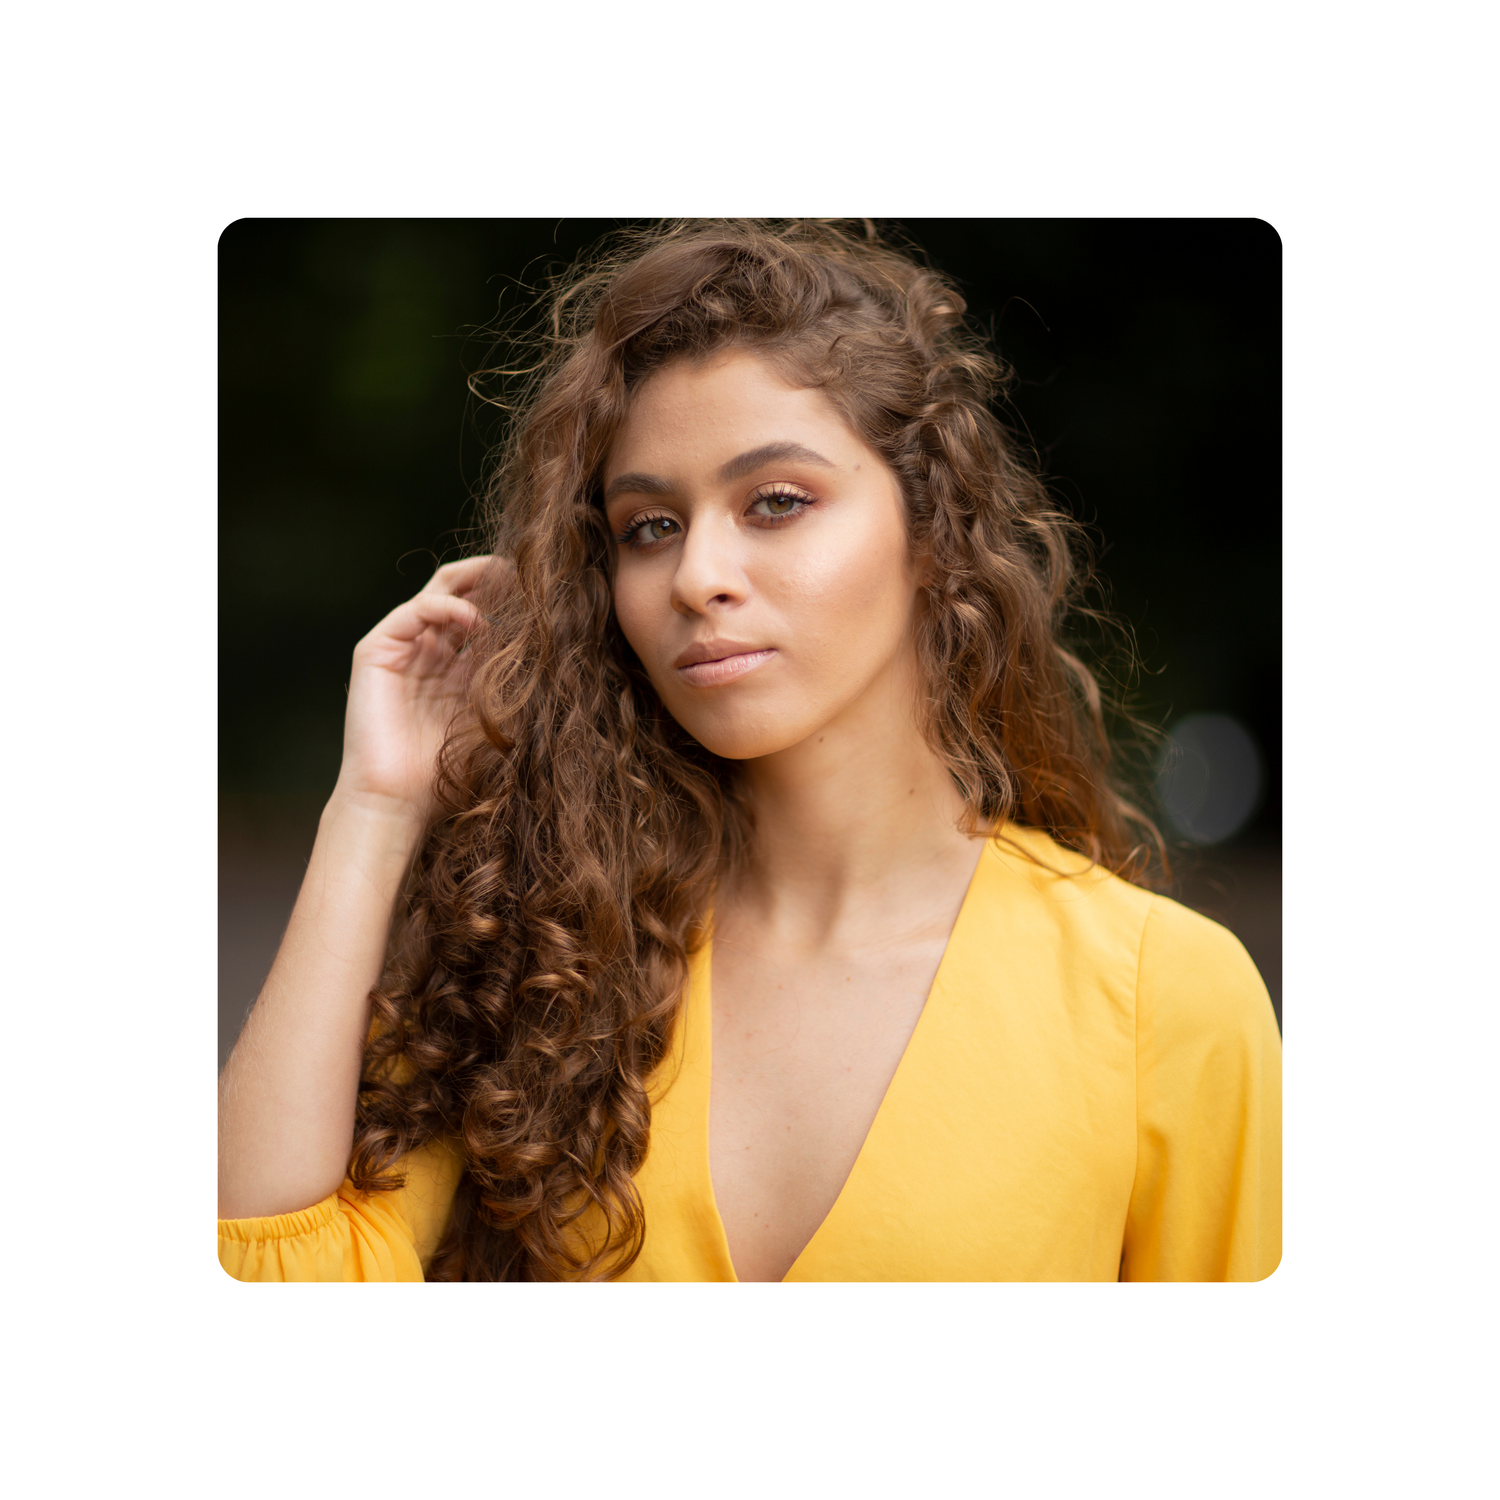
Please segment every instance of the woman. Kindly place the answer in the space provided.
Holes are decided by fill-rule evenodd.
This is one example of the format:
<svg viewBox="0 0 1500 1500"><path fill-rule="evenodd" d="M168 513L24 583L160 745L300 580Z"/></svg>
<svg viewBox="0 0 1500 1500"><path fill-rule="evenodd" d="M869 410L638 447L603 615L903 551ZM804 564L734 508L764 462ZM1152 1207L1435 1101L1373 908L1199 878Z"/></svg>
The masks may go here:
<svg viewBox="0 0 1500 1500"><path fill-rule="evenodd" d="M559 290L541 366L495 479L494 555L448 565L356 647L342 763L283 946L221 1081L220 1261L240 1279L1259 1279L1279 1261L1279 1040L1265 986L1228 932L1143 888L1155 831L1112 784L1098 686L1058 633L1076 589L1071 527L1012 449L989 408L998 368L964 326L957 291L875 237L821 224L700 223L655 230Z"/></svg>

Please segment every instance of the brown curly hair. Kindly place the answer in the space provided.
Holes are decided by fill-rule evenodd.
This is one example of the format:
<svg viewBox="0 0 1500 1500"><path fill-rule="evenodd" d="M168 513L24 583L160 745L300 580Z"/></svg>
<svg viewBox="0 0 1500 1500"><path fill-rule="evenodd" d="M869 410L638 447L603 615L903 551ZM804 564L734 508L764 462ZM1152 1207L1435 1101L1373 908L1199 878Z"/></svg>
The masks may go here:
<svg viewBox="0 0 1500 1500"><path fill-rule="evenodd" d="M465 1162L450 1224L427 1274L445 1280L608 1279L638 1255L646 1225L633 1179L649 1148L651 1079L669 1048L687 973L720 871L742 857L754 832L731 763L708 753L668 716L612 614L611 539L600 503L601 468L636 386L667 363L735 347L754 350L797 386L821 388L900 479L913 547L929 561L918 602L917 645L927 684L922 728L964 795L972 833L1018 821L1135 880L1147 879L1161 840L1114 782L1099 681L1060 636L1082 582L1080 536L991 409L1006 372L962 319L966 307L955 286L862 222L685 221L624 233L553 288L540 350L488 492L496 570L480 599L487 623L469 646L477 660L468 701L440 754L436 813L395 923L365 1059L351 1174L365 1191L398 1186L401 1155L437 1138L457 1142Z"/></svg>

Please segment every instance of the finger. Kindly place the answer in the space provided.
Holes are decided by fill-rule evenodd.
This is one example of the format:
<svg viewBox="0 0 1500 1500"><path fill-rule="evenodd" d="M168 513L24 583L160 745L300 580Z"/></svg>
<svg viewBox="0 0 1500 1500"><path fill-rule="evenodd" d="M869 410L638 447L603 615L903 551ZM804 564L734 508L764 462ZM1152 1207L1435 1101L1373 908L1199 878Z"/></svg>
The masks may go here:
<svg viewBox="0 0 1500 1500"><path fill-rule="evenodd" d="M426 630L430 628L465 638L481 623L483 618L479 610L470 602L453 594L429 593L424 591L390 613L371 634L370 639L379 638L402 642L413 642Z"/></svg>
<svg viewBox="0 0 1500 1500"><path fill-rule="evenodd" d="M471 591L495 561L494 555L484 555L461 559L440 566L423 589L422 593L454 594L463 595Z"/></svg>

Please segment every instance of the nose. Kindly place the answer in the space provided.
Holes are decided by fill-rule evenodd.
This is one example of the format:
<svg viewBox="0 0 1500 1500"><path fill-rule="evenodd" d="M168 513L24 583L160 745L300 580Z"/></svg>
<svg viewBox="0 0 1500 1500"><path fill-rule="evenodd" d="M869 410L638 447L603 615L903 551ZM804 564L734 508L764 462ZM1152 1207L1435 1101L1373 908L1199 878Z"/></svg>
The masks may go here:
<svg viewBox="0 0 1500 1500"><path fill-rule="evenodd" d="M686 532L673 579L671 599L672 608L682 615L705 614L741 603L748 596L749 588L732 523L725 524L717 518L703 517Z"/></svg>

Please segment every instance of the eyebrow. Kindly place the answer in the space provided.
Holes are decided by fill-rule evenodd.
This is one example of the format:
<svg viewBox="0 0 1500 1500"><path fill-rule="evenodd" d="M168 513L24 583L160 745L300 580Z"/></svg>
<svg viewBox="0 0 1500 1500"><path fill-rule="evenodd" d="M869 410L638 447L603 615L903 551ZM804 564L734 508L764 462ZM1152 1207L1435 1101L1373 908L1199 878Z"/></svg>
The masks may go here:
<svg viewBox="0 0 1500 1500"><path fill-rule="evenodd" d="M730 459L719 469L717 479L726 483L745 476L770 463L781 461L794 461L832 468L837 467L831 461L802 444L792 441L779 441L765 444ZM617 476L607 487L604 497L606 504L618 494L626 492L655 495L670 495L676 492L671 482L658 476L640 472L629 472Z"/></svg>

